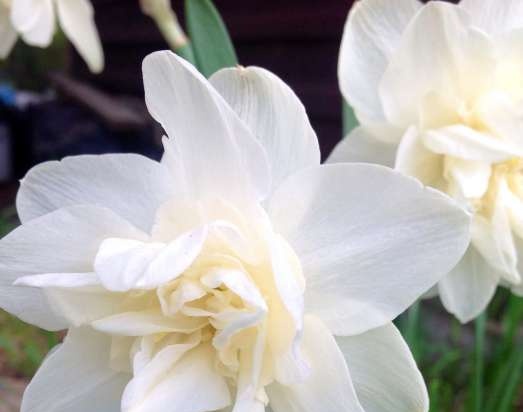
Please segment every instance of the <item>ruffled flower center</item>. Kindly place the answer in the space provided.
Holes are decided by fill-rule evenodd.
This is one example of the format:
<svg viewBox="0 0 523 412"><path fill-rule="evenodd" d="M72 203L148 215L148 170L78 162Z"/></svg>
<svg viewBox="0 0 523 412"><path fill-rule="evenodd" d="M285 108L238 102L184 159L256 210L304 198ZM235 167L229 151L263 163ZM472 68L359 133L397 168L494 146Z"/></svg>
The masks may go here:
<svg viewBox="0 0 523 412"><path fill-rule="evenodd" d="M124 408L131 409L148 395L145 389L137 390L135 385L154 370L175 369L181 358L192 351L205 349L212 352L213 372L222 377L231 391L236 393L237 403L240 398L266 405L268 401L264 388L276 379L284 380L291 374L282 367L296 368L295 379L305 378L307 371L306 361L300 359L299 342L302 327L304 282L299 261L289 245L263 224L255 230L245 231L240 221L211 220L190 231L177 234L172 241L165 241L166 232L181 229L170 227L171 217L162 210L155 231L159 241L140 241L124 239L106 239L101 245L96 259L95 268L105 288L122 295L118 314L96 320L91 324L94 328L113 336L112 361L113 368L129 371L134 375L127 392L131 398L124 396ZM153 390L164 375L155 371L156 376L147 378L149 390ZM235 211L228 210L228 217L235 216ZM152 367L159 362L163 363L161 367ZM188 216L189 222L195 216Z"/></svg>

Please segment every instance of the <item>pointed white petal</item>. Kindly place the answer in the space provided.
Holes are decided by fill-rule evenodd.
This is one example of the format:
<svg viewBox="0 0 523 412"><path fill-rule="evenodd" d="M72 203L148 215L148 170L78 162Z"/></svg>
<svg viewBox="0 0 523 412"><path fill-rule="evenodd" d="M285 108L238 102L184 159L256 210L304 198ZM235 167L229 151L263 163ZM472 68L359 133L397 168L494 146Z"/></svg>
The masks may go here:
<svg viewBox="0 0 523 412"><path fill-rule="evenodd" d="M17 279L14 283L17 286L26 286L44 288L50 287L65 288L72 288L101 285L98 276L94 273L51 273L49 274L44 274L21 277Z"/></svg>
<svg viewBox="0 0 523 412"><path fill-rule="evenodd" d="M11 19L12 23L16 29L21 35L25 42L31 45L41 47L47 47L51 42L55 29L55 18L53 0L17 0L12 2L11 7Z"/></svg>
<svg viewBox="0 0 523 412"><path fill-rule="evenodd" d="M120 411L120 402L124 387L130 379L130 375L119 373L110 369L109 364L110 338L86 328L70 330L61 347L48 356L25 391L22 403L21 412L88 412L93 411L116 412Z"/></svg>
<svg viewBox="0 0 523 412"><path fill-rule="evenodd" d="M414 0L406 0L399 2L393 2L389 0L363 0L355 3L350 13L344 29L338 65L338 76L341 90L344 96L357 111L369 119L376 120L383 119L383 112L378 91L378 86L388 64L389 59L399 42L402 34L409 21L421 7L421 2Z"/></svg>
<svg viewBox="0 0 523 412"><path fill-rule="evenodd" d="M186 342L167 346L162 349L140 370L136 371L133 378L126 387L122 399L122 411L132 411L134 406L147 401L147 395L156 388L169 373L173 369L180 358L188 351L192 349L199 343L199 339L190 339Z"/></svg>
<svg viewBox="0 0 523 412"><path fill-rule="evenodd" d="M487 191L489 184L492 169L490 163L481 161L465 160L448 157L445 160L445 167L448 180L455 182L464 196L468 198L481 198Z"/></svg>
<svg viewBox="0 0 523 412"><path fill-rule="evenodd" d="M279 78L272 73L264 69L256 67L232 68L220 70L211 77L210 82L218 91L250 129L253 134L266 150L271 171L272 192L288 176L299 169L320 164L320 153L317 137L311 126L304 107L293 91Z"/></svg>
<svg viewBox="0 0 523 412"><path fill-rule="evenodd" d="M338 337L336 340L345 357L357 395L365 412L406 411L428 412L429 404L426 386L407 345L399 332L393 324L389 324L359 335L347 337Z"/></svg>
<svg viewBox="0 0 523 412"><path fill-rule="evenodd" d="M62 160L43 163L31 169L21 183L17 198L17 208L20 218L24 222L63 207L78 204L90 204L107 207L143 230L149 230L153 223L157 208L170 197L179 182L173 182L164 166L143 156L132 154L111 154L95 156L88 155L69 157Z"/></svg>
<svg viewBox="0 0 523 412"><path fill-rule="evenodd" d="M472 23L489 33L496 34L523 27L523 3L519 0L461 0L459 6L468 12L471 17Z"/></svg>
<svg viewBox="0 0 523 412"><path fill-rule="evenodd" d="M463 324L477 317L487 306L494 294L500 278L500 274L485 261L474 246L470 246L462 259L454 269L438 283L439 293L443 304L448 311L453 313Z"/></svg>
<svg viewBox="0 0 523 412"><path fill-rule="evenodd" d="M204 412L217 410L230 405L231 399L226 380L216 372L214 366L214 351L210 345L201 345L184 355L174 366L148 393L139 403L131 405L122 412L157 412L164 409L167 404L173 410L180 412ZM126 396L132 397L132 393L126 391Z"/></svg>
<svg viewBox="0 0 523 412"><path fill-rule="evenodd" d="M104 65L104 57L101 42L94 21L94 10L89 0L55 0L57 9L60 26L71 42L88 65L90 70L95 73L102 72Z"/></svg>
<svg viewBox="0 0 523 412"><path fill-rule="evenodd" d="M145 235L107 209L90 206L73 206L55 211L22 225L0 240L0 306L23 320L47 329L60 329L66 326L62 318L53 314L42 291L38 289L12 285L19 277L49 273L71 273L90 272L99 246L104 238L112 236L125 236L139 238Z"/></svg>
<svg viewBox="0 0 523 412"><path fill-rule="evenodd" d="M381 166L358 164L332 164L300 172L288 179L271 200L269 210L276 230L286 238L300 258L307 281L306 296L306 309L320 316L336 334L355 334L385 324L397 316L454 267L464 253L469 242L469 216L451 199L429 188L425 188L417 181Z"/></svg>
<svg viewBox="0 0 523 412"><path fill-rule="evenodd" d="M119 238L109 238L103 241L97 254L94 264L95 270L104 286L109 290L117 292L122 292L134 289L150 290L175 279L189 267L200 252L207 235L205 227L195 229L180 236L168 244L153 242L143 242L138 240Z"/></svg>
<svg viewBox="0 0 523 412"><path fill-rule="evenodd" d="M326 327L318 318L309 315L305 317L305 323L302 349L310 365L311 372L304 382L287 386L275 383L267 388L271 407L274 412L365 412L359 402L344 358L334 338Z"/></svg>
<svg viewBox="0 0 523 412"><path fill-rule="evenodd" d="M275 373L277 381L283 384L289 384L300 380L309 372L309 368L303 357L300 346L303 330L304 300L304 288L305 284L299 259L281 236L276 235L271 242L271 259L275 285L280 299L285 311L278 315L278 322L289 322L285 334L289 335L290 345L284 353L275 353L276 362ZM282 330L275 331L284 339Z"/></svg>
<svg viewBox="0 0 523 412"><path fill-rule="evenodd" d="M165 51L151 54L144 59L143 69L146 103L151 114L164 128L171 139L175 139L187 181L186 190L199 199L220 197L239 202L251 202L254 196L264 197L270 186L270 174L264 149L251 134L247 127L238 117L219 94L195 68L171 52Z"/></svg>
<svg viewBox="0 0 523 412"><path fill-rule="evenodd" d="M379 164L390 167L394 167L394 161L396 149L396 145L378 140L371 135L369 131L362 127L357 127L346 137L338 143L326 161L328 163L358 162Z"/></svg>

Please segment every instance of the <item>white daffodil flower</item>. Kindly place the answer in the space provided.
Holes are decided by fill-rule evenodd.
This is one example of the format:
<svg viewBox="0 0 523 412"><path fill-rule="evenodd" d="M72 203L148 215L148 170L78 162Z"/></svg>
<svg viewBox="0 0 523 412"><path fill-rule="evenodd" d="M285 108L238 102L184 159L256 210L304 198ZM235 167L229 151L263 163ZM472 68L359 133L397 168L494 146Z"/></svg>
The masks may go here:
<svg viewBox="0 0 523 412"><path fill-rule="evenodd" d="M186 412L224 411L245 412L264 411L269 404L273 412L427 411L427 389L406 345L390 321L448 272L464 254L468 243L470 217L452 199L382 166L354 164L321 165L317 138L296 95L278 77L260 68L224 69L208 81L187 62L166 51L148 55L143 66L147 107L169 136L164 139L165 155L159 163L137 155L78 156L35 166L22 181L16 204L23 224L0 241L0 306L26 321L51 330L69 328L64 344L49 355L25 392L21 412L85 411L144 412L169 409Z"/></svg>
<svg viewBox="0 0 523 412"><path fill-rule="evenodd" d="M437 288L444 306L462 322L471 320L484 310L500 283L523 295L522 271L523 267L523 60L523 2L518 0L464 0L458 5L435 1L424 5L416 0L362 0L355 4L346 24L339 58L339 79L342 93L354 108L361 125L339 144L331 156L330 162L347 161L370 162L388 165L452 196L474 214L471 245L461 262L440 282Z"/></svg>
<svg viewBox="0 0 523 412"><path fill-rule="evenodd" d="M11 0L0 0L0 59L6 58L9 54L13 47L16 42L18 35L10 20L10 10Z"/></svg>
<svg viewBox="0 0 523 412"><path fill-rule="evenodd" d="M104 66L104 59L102 47L94 20L94 10L89 0L0 0L0 58L6 58L17 39L18 35L29 45L41 47L48 47L51 43L54 34L56 30L56 18L58 18L59 25L65 34L85 61L91 71L97 73L102 71Z"/></svg>

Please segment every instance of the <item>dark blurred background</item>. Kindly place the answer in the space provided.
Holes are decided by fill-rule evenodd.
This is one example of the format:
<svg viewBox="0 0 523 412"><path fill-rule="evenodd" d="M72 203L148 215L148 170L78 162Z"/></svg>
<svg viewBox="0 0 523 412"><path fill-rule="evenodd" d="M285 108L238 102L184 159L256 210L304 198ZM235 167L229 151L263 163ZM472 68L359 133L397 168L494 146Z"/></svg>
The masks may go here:
<svg viewBox="0 0 523 412"><path fill-rule="evenodd" d="M11 203L16 189L15 181L23 176L30 167L39 162L75 154L114 152L138 152L154 158L160 157L159 131L147 114L143 100L143 89L141 75L141 60L150 52L168 47L152 20L141 13L137 0L92 0L96 13L96 21L104 48L106 64L104 72L98 75L90 74L85 64L65 40L58 38L51 49L41 50L28 47L20 41L6 63L0 69L0 207ZM268 0L215 0L216 4L229 30L241 64L262 66L274 72L293 88L304 104L320 140L323 154L327 154L341 137L341 97L337 86L336 71L338 51L345 19L353 1L327 0L288 0L284 1ZM183 24L182 1L174 0L173 4Z"/></svg>

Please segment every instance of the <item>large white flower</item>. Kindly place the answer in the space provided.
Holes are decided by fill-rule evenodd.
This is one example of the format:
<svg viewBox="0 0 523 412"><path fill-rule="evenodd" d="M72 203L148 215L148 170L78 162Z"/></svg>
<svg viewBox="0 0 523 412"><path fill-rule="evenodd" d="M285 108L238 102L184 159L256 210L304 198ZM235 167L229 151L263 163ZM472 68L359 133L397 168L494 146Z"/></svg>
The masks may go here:
<svg viewBox="0 0 523 412"><path fill-rule="evenodd" d="M4 58L8 55L16 41L19 34L27 44L40 47L46 47L50 45L56 29L56 13L61 28L87 64L92 72L100 72L104 65L104 58L101 44L94 20L94 13L93 8L89 0L0 0L0 58Z"/></svg>
<svg viewBox="0 0 523 412"><path fill-rule="evenodd" d="M523 293L523 102L523 2L518 0L464 0L458 5L435 1L423 6L418 0L362 0L355 5L346 24L339 60L339 81L344 96L353 105L361 125L335 149L329 161L364 161L389 165L451 195L474 213L471 245L463 259L438 285L439 294L446 308L464 322L476 317L487 306L499 283L511 286L515 292Z"/></svg>
<svg viewBox="0 0 523 412"><path fill-rule="evenodd" d="M220 70L208 83L191 65L169 52L158 52L146 57L143 67L147 108L171 138L164 139L165 155L160 163L135 155L79 156L35 166L22 181L16 205L23 224L0 241L0 306L29 322L50 329L70 329L63 345L48 357L25 393L21 411L42 412L67 411L160 411L166 408L180 412L230 411L239 412L263 411L269 403L274 412L426 411L428 407L425 386L405 343L390 321L441 278L460 259L468 243L469 217L452 199L382 166L345 164L321 166L318 142L300 102L291 90L274 75L257 67Z"/></svg>

